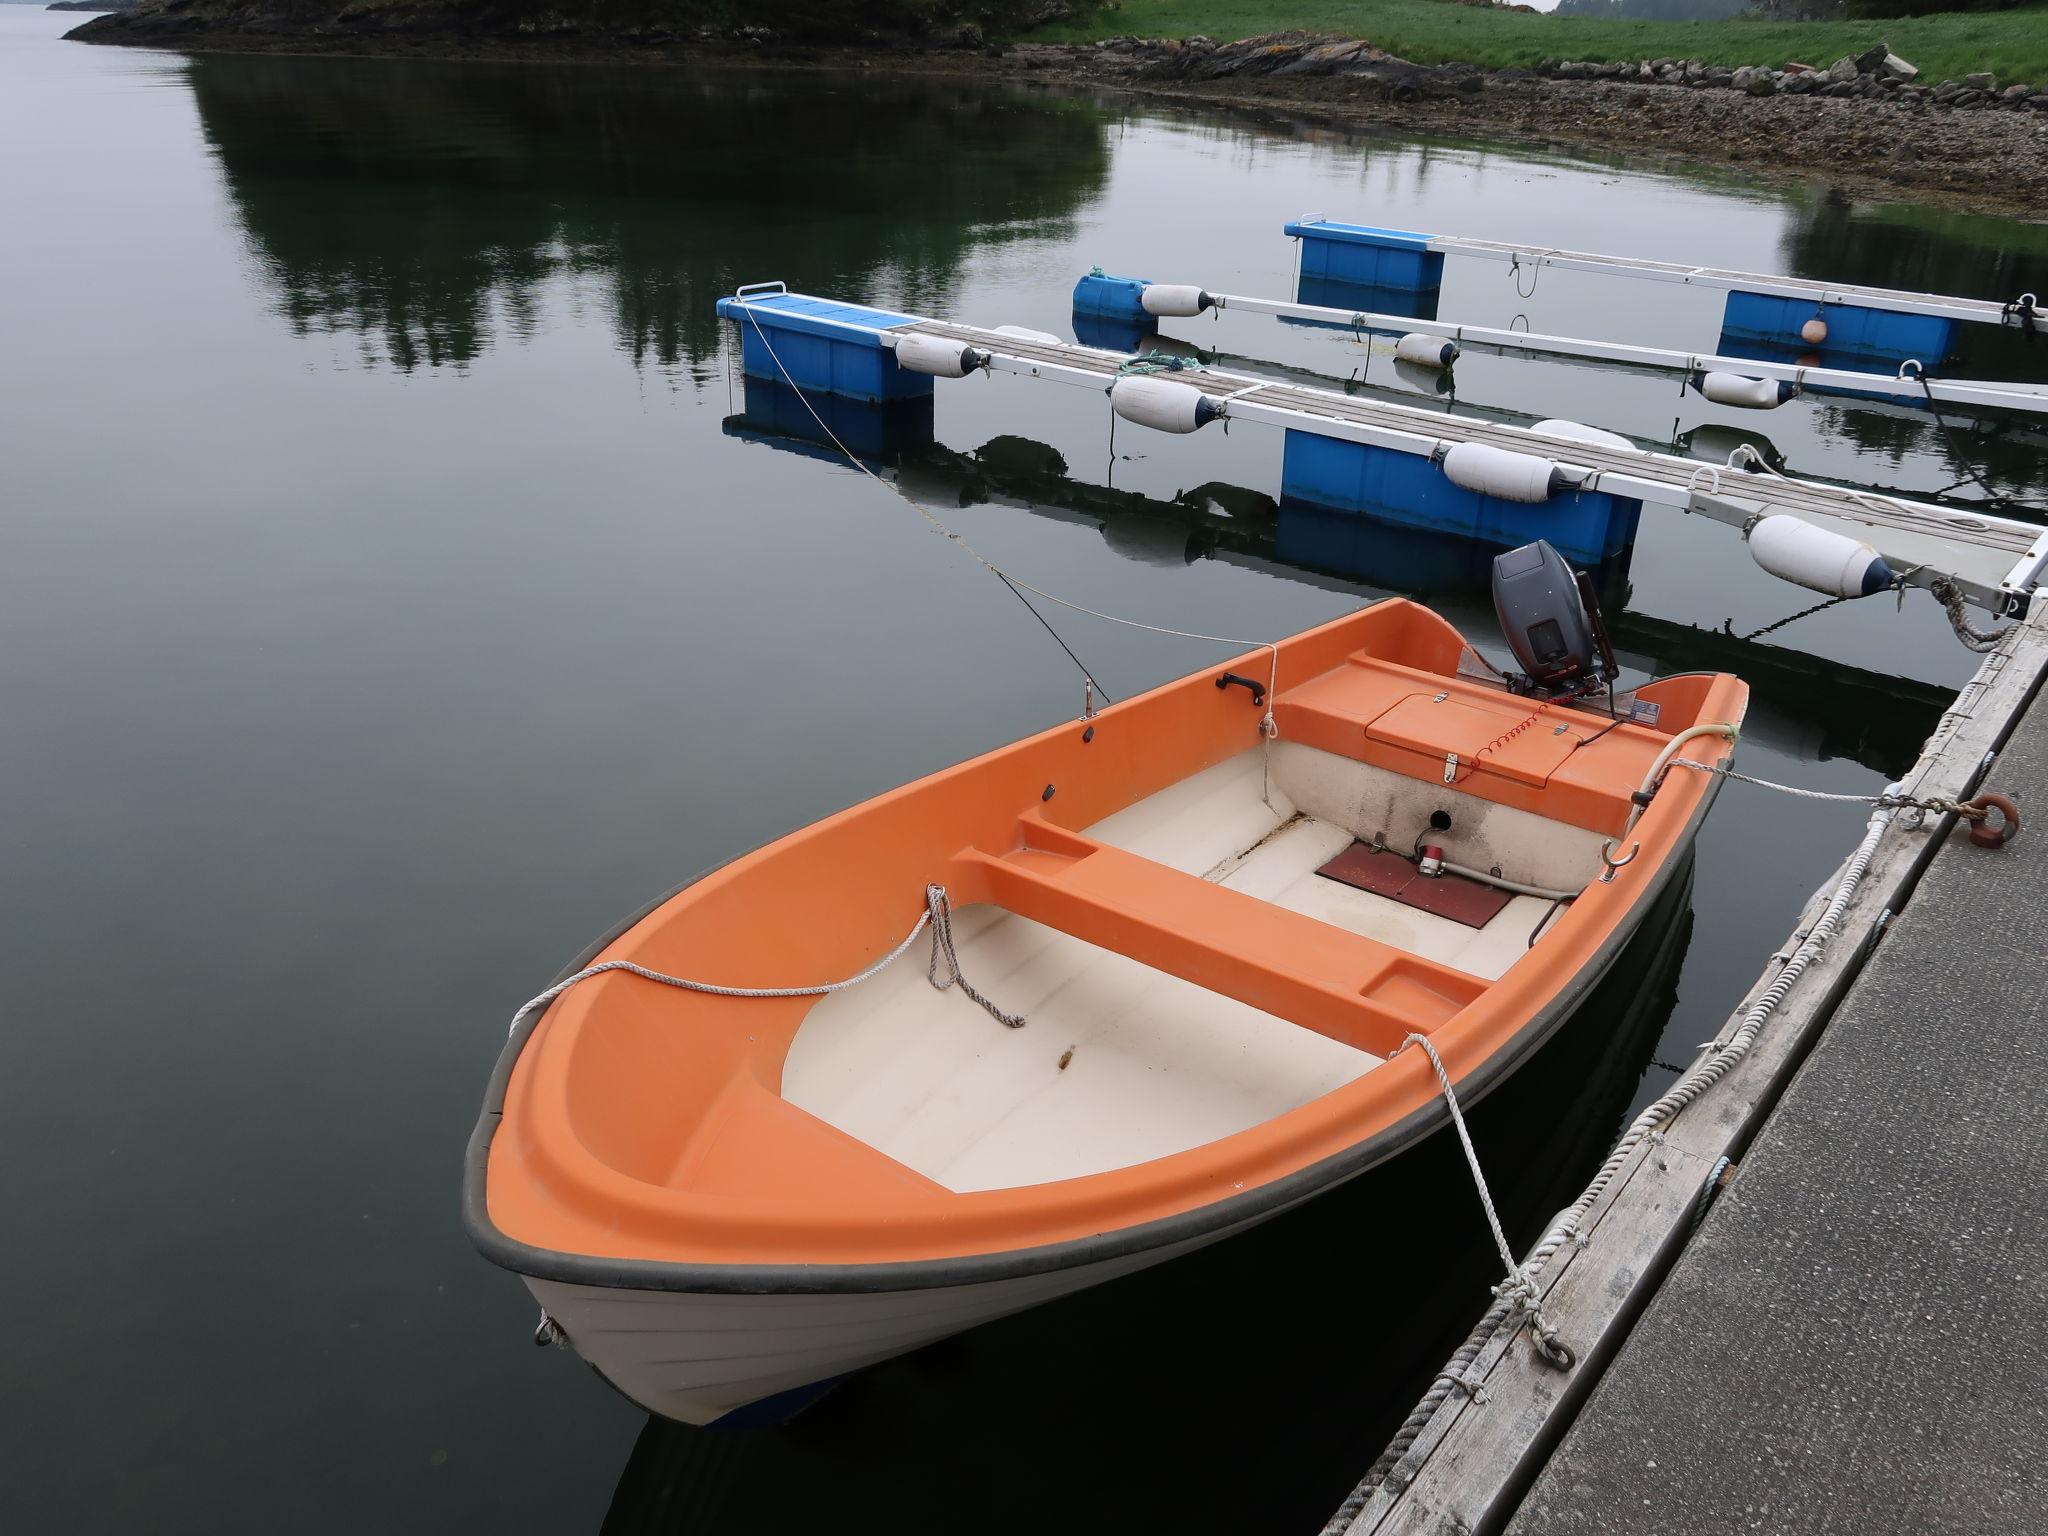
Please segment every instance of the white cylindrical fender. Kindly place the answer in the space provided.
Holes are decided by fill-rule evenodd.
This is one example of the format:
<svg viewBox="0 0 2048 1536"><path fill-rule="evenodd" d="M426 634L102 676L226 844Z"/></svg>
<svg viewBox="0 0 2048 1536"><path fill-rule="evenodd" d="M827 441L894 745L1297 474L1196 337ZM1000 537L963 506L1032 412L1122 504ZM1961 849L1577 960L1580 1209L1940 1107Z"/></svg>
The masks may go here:
<svg viewBox="0 0 2048 1536"><path fill-rule="evenodd" d="M1160 317L1195 317L1214 305L1214 299L1207 292L1194 285L1148 284L1141 291L1140 302L1146 313Z"/></svg>
<svg viewBox="0 0 2048 1536"><path fill-rule="evenodd" d="M1110 402L1115 413L1124 419L1159 430L1183 434L1193 432L1223 413L1214 400L1192 385L1150 375L1128 375L1117 379L1110 388Z"/></svg>
<svg viewBox="0 0 2048 1536"><path fill-rule="evenodd" d="M1701 381L1699 393L1712 402L1729 406L1757 409L1773 409L1792 397L1797 391L1790 383L1723 372L1707 372Z"/></svg>
<svg viewBox="0 0 2048 1536"><path fill-rule="evenodd" d="M1618 434L1566 419L1547 419L1536 423L1529 429L1534 433L1592 445L1631 451L1639 451L1636 444Z"/></svg>
<svg viewBox="0 0 2048 1536"><path fill-rule="evenodd" d="M1540 503L1575 483L1551 459L1519 453L1480 443L1463 443L1453 446L1441 461L1445 475L1455 484L1470 491L1525 503Z"/></svg>
<svg viewBox="0 0 2048 1536"><path fill-rule="evenodd" d="M1421 333L1409 333L1398 339L1393 353L1397 360L1432 369L1449 368L1461 353L1456 343L1444 338Z"/></svg>
<svg viewBox="0 0 2048 1536"><path fill-rule="evenodd" d="M895 349L897 365L915 372L943 378L960 378L982 366L987 360L986 354L959 341L920 333L906 333L898 337Z"/></svg>
<svg viewBox="0 0 2048 1536"><path fill-rule="evenodd" d="M1003 325L995 328L995 333L1019 340L1058 345L1064 344L1060 337L1050 333L1014 325Z"/></svg>
<svg viewBox="0 0 2048 1536"><path fill-rule="evenodd" d="M1846 535L1826 530L1784 513L1765 516L1748 531L1749 550L1758 565L1773 576L1824 594L1839 597L1864 597L1888 588L1896 578L1890 568L1873 547Z"/></svg>

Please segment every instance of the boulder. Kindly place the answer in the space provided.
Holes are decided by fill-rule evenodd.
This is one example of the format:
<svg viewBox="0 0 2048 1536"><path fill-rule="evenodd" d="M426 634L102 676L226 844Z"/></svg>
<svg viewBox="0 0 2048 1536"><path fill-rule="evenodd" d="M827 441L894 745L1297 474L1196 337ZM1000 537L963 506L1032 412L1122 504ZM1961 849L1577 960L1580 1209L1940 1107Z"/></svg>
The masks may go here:
<svg viewBox="0 0 2048 1536"><path fill-rule="evenodd" d="M1869 75L1878 72L1885 59L1891 55L1887 44L1880 43L1856 56L1854 62L1859 73Z"/></svg>
<svg viewBox="0 0 2048 1536"><path fill-rule="evenodd" d="M1966 89L1989 93L1997 92L1996 76L1990 72L1979 72L1966 75L1961 82Z"/></svg>
<svg viewBox="0 0 2048 1536"><path fill-rule="evenodd" d="M1825 94L1830 97L1839 98L1853 97L1858 94L1858 87L1854 81L1831 81L1825 88Z"/></svg>
<svg viewBox="0 0 2048 1536"><path fill-rule="evenodd" d="M1794 95L1812 94L1817 88L1815 75L1810 72L1805 74L1787 75L1779 88L1781 93Z"/></svg>
<svg viewBox="0 0 2048 1536"><path fill-rule="evenodd" d="M1826 72L1829 79L1836 82L1850 82L1858 78L1860 72L1855 58L1851 56L1844 56L1832 64Z"/></svg>
<svg viewBox="0 0 2048 1536"><path fill-rule="evenodd" d="M2012 104L2017 104L2033 96L2033 87L2026 83L2017 83L2006 88L2000 95L2002 100Z"/></svg>
<svg viewBox="0 0 2048 1536"><path fill-rule="evenodd" d="M1770 72L1760 69L1754 71L1748 85L1744 88L1747 94L1754 97L1771 96L1777 88L1777 82Z"/></svg>
<svg viewBox="0 0 2048 1536"><path fill-rule="evenodd" d="M1990 99L1986 92L1972 89L1966 89L1949 99L1948 105L1954 108L1973 108Z"/></svg>
<svg viewBox="0 0 2048 1536"><path fill-rule="evenodd" d="M1757 71L1753 66L1743 66L1736 69L1733 73L1730 83L1734 89L1746 92Z"/></svg>
<svg viewBox="0 0 2048 1536"><path fill-rule="evenodd" d="M1919 72L1917 68L1895 54L1888 54L1879 67L1879 73L1885 77L1904 82L1910 82L1916 80Z"/></svg>

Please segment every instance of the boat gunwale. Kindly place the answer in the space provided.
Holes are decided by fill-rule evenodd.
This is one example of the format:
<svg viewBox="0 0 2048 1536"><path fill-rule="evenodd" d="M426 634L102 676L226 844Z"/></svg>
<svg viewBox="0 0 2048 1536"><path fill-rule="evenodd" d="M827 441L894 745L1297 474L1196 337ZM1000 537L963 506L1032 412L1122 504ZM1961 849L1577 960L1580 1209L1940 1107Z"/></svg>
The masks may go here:
<svg viewBox="0 0 2048 1536"><path fill-rule="evenodd" d="M740 1261L712 1262L604 1255L538 1246L508 1235L489 1215L487 1185L490 1156L510 1083L524 1048L551 1008L522 1018L501 1049L465 1154L463 1220L472 1241L486 1258L520 1274L561 1283L658 1292L817 1294L929 1289L979 1284L1105 1262L1185 1242L1274 1213L1367 1170L1427 1136L1449 1118L1441 1096L1433 1096L1408 1114L1329 1155L1247 1189L1145 1221L1026 1247L863 1262ZM1718 795L1722 778L1712 774L1623 921L1613 924L1567 982L1457 1081L1462 1104L1476 1102L1513 1072L1576 1010L1689 859L1698 829ZM573 975L650 915L698 883L782 840L781 836L704 871L639 908L587 948L560 975Z"/></svg>

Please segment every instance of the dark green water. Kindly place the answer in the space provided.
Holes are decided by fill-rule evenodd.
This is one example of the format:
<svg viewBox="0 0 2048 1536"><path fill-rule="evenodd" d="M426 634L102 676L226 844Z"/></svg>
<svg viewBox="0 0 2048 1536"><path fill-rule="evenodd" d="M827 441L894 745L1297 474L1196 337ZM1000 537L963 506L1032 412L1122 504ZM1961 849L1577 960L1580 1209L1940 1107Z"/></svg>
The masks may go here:
<svg viewBox="0 0 2048 1536"><path fill-rule="evenodd" d="M1113 103L846 79L170 57L61 45L65 17L0 9L0 838L1 1027L0 1506L19 1531L957 1529L1311 1530L1366 1463L1494 1277L1469 1186L1440 1146L1377 1182L1219 1251L870 1372L782 1431L719 1437L648 1423L565 1356L533 1351L523 1288L470 1253L455 1215L461 1149L510 1010L616 915L699 869L841 805L1078 711L1074 674L1029 615L894 501L836 462L744 420L711 301L745 280L1065 333L1070 284L1090 266L1279 294L1293 258L1277 227L1310 208L1427 228L1964 292L2043 286L2044 231L1766 191L1643 165L1140 111ZM1007 379L940 386L936 443L897 462L900 480L1006 565L1077 601L1192 630L1282 635L1390 589L1422 589L1478 636L1491 630L1466 560L1387 548L1305 563L1271 510L1280 442L1255 430L1108 445L1100 400ZM1925 597L1829 610L1747 648L1727 640L1805 607L1718 529L1651 513L1609 605L1633 668L1736 667L1758 688L1744 766L1818 787L1871 790L1901 764L1970 665ZM1858 822L1733 787L1702 840L1690 904L1546 1063L1481 1115L1501 1194L1525 1235L1570 1193L1624 1116L1726 1013ZM1653 439L1754 422L1625 374L1473 356L1459 367L1461 398L1507 416L1567 414ZM1959 477L1958 456L1918 414L1801 403L1762 423L1796 469L1932 489ZM1525 304L1487 267L1451 275L1445 313L1698 344L1713 308L1598 291L1554 272ZM1068 636L1119 694L1212 661L1214 651L1076 619ZM1348 374L1347 341L1236 317L1183 325L1183 339L1294 368ZM2010 432L1967 445L2002 488L2040 487L2040 439Z"/></svg>

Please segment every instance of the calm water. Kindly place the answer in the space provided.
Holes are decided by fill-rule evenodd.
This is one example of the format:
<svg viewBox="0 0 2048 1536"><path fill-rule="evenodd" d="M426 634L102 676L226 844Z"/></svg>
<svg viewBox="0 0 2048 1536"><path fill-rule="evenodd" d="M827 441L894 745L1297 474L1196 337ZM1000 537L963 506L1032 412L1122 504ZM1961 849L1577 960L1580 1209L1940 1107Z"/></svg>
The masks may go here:
<svg viewBox="0 0 2048 1536"><path fill-rule="evenodd" d="M1076 678L1027 614L889 496L773 426L729 379L713 297L750 279L1064 334L1069 287L1088 266L1274 294L1290 281L1282 220L1315 208L1419 227L1985 294L2041 285L2048 233L1611 162L1140 111L1115 103L862 80L174 57L61 45L64 17L0 8L0 737L6 991L0 1095L1 1498L17 1530L536 1530L1023 1529L1311 1530L1365 1464L1493 1278L1471 1192L1441 1146L1252 1239L869 1373L784 1430L720 1437L649 1423L563 1355L533 1351L524 1290L470 1253L455 1213L461 1149L510 1010L618 914L694 871L825 812L1078 711ZM1192 629L1281 635L1389 590L1420 590L1489 639L1486 597L1458 552L1350 541L1275 514L1277 434L1118 439L1093 396L986 378L940 388L936 445L893 458L898 478L1009 567L1081 602ZM1970 665L1925 596L1830 610L1752 646L1729 640L1806 606L1717 528L1653 513L1606 590L1633 671L1733 665L1758 688L1744 766L1826 788L1872 789L1903 762ZM1704 835L1691 894L1595 1011L1481 1117L1501 1193L1526 1236L1734 1001L1857 822L1734 787ZM1932 490L1960 476L1953 452L1916 412L1799 403L1759 422L1629 375L1473 355L1459 366L1460 403L1510 417L1567 413L1659 443L1761 426L1796 469ZM1554 272L1526 302L1483 263L1446 284L1444 313L1701 344L1699 295L1601 293ZM1362 359L1345 337L1237 317L1180 324L1180 340L1266 365L1348 376ZM1119 694L1206 664L1215 652L1076 619L1069 636ZM2004 489L2039 473L2040 438L2004 431L1967 445Z"/></svg>

